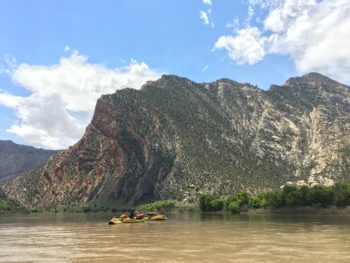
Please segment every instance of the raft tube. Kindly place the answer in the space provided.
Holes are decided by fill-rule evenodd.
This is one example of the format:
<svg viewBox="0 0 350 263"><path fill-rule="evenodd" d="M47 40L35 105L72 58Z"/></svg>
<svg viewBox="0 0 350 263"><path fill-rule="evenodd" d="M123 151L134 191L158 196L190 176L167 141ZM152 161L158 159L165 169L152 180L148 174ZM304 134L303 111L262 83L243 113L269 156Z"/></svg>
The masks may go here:
<svg viewBox="0 0 350 263"><path fill-rule="evenodd" d="M122 223L122 220L119 218L112 218L108 223L109 225L120 224Z"/></svg>
<svg viewBox="0 0 350 263"><path fill-rule="evenodd" d="M126 218L122 220L122 223L140 223L145 222L141 219L140 221L140 219L136 219Z"/></svg>
<svg viewBox="0 0 350 263"><path fill-rule="evenodd" d="M151 220L161 221L162 220L167 220L167 217L164 215L156 215L152 217L151 216Z"/></svg>

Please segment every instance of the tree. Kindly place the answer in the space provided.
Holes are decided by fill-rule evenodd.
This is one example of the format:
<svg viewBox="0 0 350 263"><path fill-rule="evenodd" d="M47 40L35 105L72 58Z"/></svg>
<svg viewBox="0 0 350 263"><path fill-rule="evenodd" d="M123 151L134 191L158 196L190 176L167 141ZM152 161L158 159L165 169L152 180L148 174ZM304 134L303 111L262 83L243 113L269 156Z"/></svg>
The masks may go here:
<svg viewBox="0 0 350 263"><path fill-rule="evenodd" d="M236 201L234 201L230 203L229 206L229 210L233 213L240 213L240 209L241 209L238 202Z"/></svg>
<svg viewBox="0 0 350 263"><path fill-rule="evenodd" d="M301 191L299 189L295 189L295 190L288 193L285 199L285 202L287 206L299 206L303 205L303 197Z"/></svg>
<svg viewBox="0 0 350 263"><path fill-rule="evenodd" d="M223 209L224 205L224 204L223 200L216 196L209 194L204 194L200 197L199 202L199 204L201 211L219 211Z"/></svg>
<svg viewBox="0 0 350 263"><path fill-rule="evenodd" d="M331 188L329 187L323 186L317 185L319 186L313 186L313 187L309 189L307 197L309 202L312 206L319 207L324 207L324 208L332 204L333 202L333 192Z"/></svg>
<svg viewBox="0 0 350 263"><path fill-rule="evenodd" d="M283 196L281 191L271 191L266 194L267 205L275 208L279 208L284 206L285 204L285 200L284 202Z"/></svg>
<svg viewBox="0 0 350 263"><path fill-rule="evenodd" d="M333 188L334 196L334 204L339 207L345 207L350 205L350 184L338 183L336 183Z"/></svg>

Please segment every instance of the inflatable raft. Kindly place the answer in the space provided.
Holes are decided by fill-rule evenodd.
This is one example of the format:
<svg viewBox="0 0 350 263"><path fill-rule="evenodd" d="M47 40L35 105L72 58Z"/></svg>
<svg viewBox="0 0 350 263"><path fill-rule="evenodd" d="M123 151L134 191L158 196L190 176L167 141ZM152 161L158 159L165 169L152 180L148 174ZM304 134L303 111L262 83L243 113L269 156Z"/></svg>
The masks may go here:
<svg viewBox="0 0 350 263"><path fill-rule="evenodd" d="M113 218L107 223L111 225L117 224L121 224L122 223L122 219L118 218Z"/></svg>
<svg viewBox="0 0 350 263"><path fill-rule="evenodd" d="M130 218L128 213L126 212L119 217L114 217L107 223L111 225L125 223L141 223L145 221L143 220L151 220L158 221L167 220L167 217L163 213L151 212L148 213L144 216L143 212L142 214L135 215L137 216L133 218Z"/></svg>
<svg viewBox="0 0 350 263"><path fill-rule="evenodd" d="M138 219L124 218L126 219L118 218L113 218L107 223L111 225L125 223L141 223L145 221Z"/></svg>
<svg viewBox="0 0 350 263"><path fill-rule="evenodd" d="M141 219L134 219L130 218L126 218L122 220L122 223L140 223L145 222Z"/></svg>
<svg viewBox="0 0 350 263"><path fill-rule="evenodd" d="M163 220L167 220L167 217L164 215L154 215L156 216L152 216L151 219L152 220L160 221Z"/></svg>

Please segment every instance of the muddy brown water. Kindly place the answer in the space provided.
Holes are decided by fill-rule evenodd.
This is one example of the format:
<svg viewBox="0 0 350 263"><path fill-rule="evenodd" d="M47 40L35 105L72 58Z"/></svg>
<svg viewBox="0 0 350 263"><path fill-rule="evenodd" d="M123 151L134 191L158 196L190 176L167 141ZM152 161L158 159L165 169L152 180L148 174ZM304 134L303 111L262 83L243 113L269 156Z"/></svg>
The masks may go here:
<svg viewBox="0 0 350 263"><path fill-rule="evenodd" d="M169 214L169 220L162 222L148 222L136 224L106 225L112 213L84 214L62 214L0 215L0 262L6 262L350 262L350 216L344 216L300 215L296 216L286 215L273 216L261 215L245 215L241 216L226 214L210 214L205 215L198 212L176 212Z"/></svg>

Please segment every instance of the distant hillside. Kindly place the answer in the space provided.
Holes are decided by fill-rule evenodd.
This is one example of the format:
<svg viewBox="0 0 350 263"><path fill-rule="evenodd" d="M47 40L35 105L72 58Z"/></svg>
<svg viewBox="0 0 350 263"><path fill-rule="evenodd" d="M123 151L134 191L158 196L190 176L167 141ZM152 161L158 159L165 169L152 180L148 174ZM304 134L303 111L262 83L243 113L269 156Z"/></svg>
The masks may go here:
<svg viewBox="0 0 350 263"><path fill-rule="evenodd" d="M316 73L311 73L301 77L291 78L283 86L272 86L267 92L246 83L242 84L228 79L221 79L211 83L196 83L184 78L167 75L156 81L147 82L140 90L124 89L110 95L104 95L97 102L93 118L81 140L73 146L55 156L42 167L3 185L6 195L26 206L47 207L63 204L131 204L158 199L174 199L192 203L204 192L228 195L243 189L254 192L277 189L288 182L311 185L318 183L328 185L338 181L350 179L350 90L347 86Z"/></svg>
<svg viewBox="0 0 350 263"><path fill-rule="evenodd" d="M36 168L41 165L45 163L49 158L51 156L59 152L50 150L39 149L29 146L20 145L16 144L11 141L0 140L0 181L3 180L14 178L31 169Z"/></svg>

